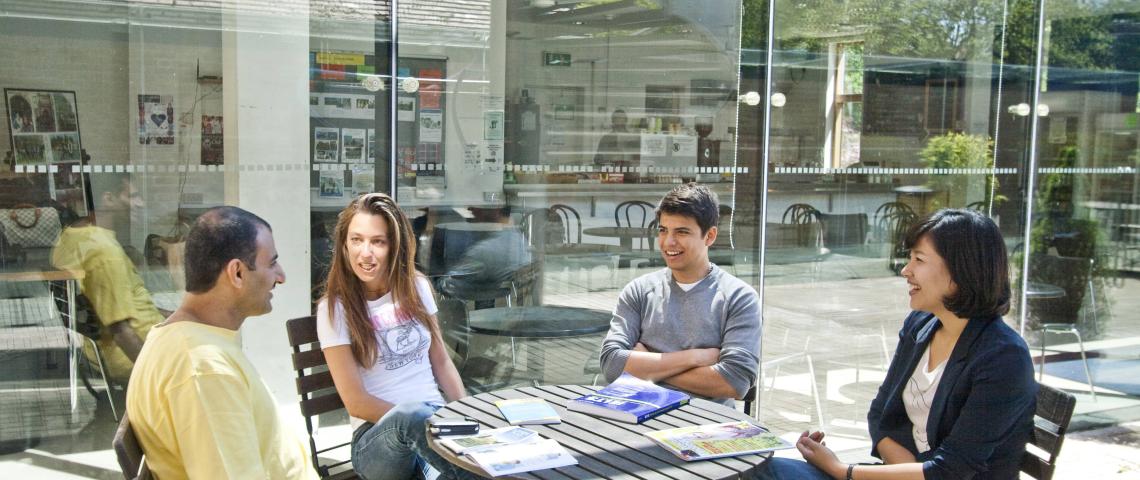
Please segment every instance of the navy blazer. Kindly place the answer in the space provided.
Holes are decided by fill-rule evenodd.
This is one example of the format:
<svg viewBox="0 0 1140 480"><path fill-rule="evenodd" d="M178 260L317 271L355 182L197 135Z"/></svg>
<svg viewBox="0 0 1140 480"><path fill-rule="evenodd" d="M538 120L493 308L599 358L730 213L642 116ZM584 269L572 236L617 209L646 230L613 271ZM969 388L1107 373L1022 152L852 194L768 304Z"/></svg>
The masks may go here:
<svg viewBox="0 0 1140 480"><path fill-rule="evenodd" d="M881 458L876 445L886 436L908 449L922 464L925 479L999 479L1018 478L1020 462L1032 429L1037 387L1027 345L1024 340L998 317L970 319L948 358L932 403L927 428L930 450L919 455L912 434L913 426L906 413L902 398L902 392L936 331L942 324L932 313L914 311L908 316L900 333L898 346L884 381L871 405L868 417L873 455Z"/></svg>

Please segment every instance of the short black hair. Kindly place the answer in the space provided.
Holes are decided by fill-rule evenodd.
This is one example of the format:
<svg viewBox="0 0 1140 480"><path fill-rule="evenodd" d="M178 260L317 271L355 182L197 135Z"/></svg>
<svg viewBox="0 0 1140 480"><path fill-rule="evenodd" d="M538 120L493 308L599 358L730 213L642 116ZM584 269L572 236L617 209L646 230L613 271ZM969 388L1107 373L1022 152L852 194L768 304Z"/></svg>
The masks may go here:
<svg viewBox="0 0 1140 480"><path fill-rule="evenodd" d="M904 240L904 247L908 250L914 247L924 235L928 235L938 255L944 260L952 280L957 287L957 292L943 299L945 307L960 318L971 318L1001 316L1009 312L1011 297L1008 255L1004 241L998 227L992 220L978 212L964 209L944 209L932 213L911 227Z"/></svg>
<svg viewBox="0 0 1140 480"><path fill-rule="evenodd" d="M185 250L185 265L186 291L193 293L203 293L213 288L218 276L232 259L239 259L251 269L256 269L257 241L258 227L273 231L267 221L252 213L237 207L223 206L209 209L198 217L187 236Z"/></svg>
<svg viewBox="0 0 1140 480"><path fill-rule="evenodd" d="M675 186L660 202L655 212L658 222L663 213L686 216L695 219L703 235L707 233L711 227L716 226L719 221L719 202L716 194L706 186L691 182Z"/></svg>

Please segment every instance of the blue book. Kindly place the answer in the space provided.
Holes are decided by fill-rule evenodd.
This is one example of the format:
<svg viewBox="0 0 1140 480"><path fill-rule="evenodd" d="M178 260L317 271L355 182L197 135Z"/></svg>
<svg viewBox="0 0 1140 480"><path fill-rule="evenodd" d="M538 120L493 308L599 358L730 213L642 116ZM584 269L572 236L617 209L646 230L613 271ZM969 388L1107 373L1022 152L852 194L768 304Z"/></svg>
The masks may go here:
<svg viewBox="0 0 1140 480"><path fill-rule="evenodd" d="M639 379L627 373L623 373L617 380L595 393L587 394L570 401L567 406L568 410L609 418L628 423L639 423L673 409L687 404L690 398L687 394L659 386L651 382Z"/></svg>

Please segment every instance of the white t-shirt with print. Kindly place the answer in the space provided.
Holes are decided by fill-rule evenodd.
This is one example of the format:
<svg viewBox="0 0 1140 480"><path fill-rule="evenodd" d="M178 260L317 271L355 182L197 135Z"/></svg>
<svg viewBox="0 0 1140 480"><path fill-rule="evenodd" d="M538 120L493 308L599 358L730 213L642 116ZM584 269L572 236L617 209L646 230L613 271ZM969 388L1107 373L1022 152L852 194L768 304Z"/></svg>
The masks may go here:
<svg viewBox="0 0 1140 480"><path fill-rule="evenodd" d="M363 386L367 393L395 405L411 401L444 403L433 373L429 355L431 340L429 331L415 319L400 320L396 313L396 307L390 293L376 300L368 302L369 316L376 329L376 336L379 350L376 363L369 368L357 367ZM317 307L317 331L319 340L323 349L343 345L350 345L351 341L343 307L338 304L335 315L331 322L328 316L327 300L322 300ZM433 298L429 282L424 277L417 277L416 282L417 290L427 314L434 315L438 310ZM366 421L352 416L351 425L354 430Z"/></svg>

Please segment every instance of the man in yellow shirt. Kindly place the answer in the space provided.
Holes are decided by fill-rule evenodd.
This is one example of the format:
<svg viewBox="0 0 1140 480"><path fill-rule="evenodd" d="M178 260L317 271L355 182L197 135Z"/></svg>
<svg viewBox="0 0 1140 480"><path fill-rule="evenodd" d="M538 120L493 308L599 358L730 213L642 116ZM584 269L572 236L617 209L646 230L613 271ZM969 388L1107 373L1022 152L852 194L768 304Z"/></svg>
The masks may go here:
<svg viewBox="0 0 1140 480"><path fill-rule="evenodd" d="M156 308L129 254L119 241L119 234L107 228L107 220L120 216L128 217L133 221L142 221L137 218L145 204L129 179L124 177L114 189L103 193L103 203L98 217L93 210L88 216L79 218L64 228L51 253L51 264L58 269L83 271L84 277L80 283L80 290L90 303L98 322L97 342L107 369L107 376L119 383L126 383L130 375L132 366L150 329L165 318L165 313ZM89 360L96 361L95 351L90 343L84 342L84 351Z"/></svg>
<svg viewBox="0 0 1140 480"><path fill-rule="evenodd" d="M285 280L268 223L251 213L236 207L217 207L202 214L188 233L186 247L186 294L179 308L164 323L152 329L136 363L127 394L127 413L154 475L162 479L200 478L273 479L317 478L305 444L279 417L274 399L242 351L237 331L246 318L270 312L273 287Z"/></svg>
<svg viewBox="0 0 1140 480"><path fill-rule="evenodd" d="M59 269L84 271L84 277L80 284L80 289L90 302L100 323L100 332L97 341L111 378L121 383L126 382L130 375L132 366L151 328L165 318L155 306L134 265L116 239L114 232L82 220L63 230L52 252L51 263ZM89 359L95 360L94 351L88 342L83 346Z"/></svg>

